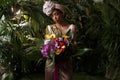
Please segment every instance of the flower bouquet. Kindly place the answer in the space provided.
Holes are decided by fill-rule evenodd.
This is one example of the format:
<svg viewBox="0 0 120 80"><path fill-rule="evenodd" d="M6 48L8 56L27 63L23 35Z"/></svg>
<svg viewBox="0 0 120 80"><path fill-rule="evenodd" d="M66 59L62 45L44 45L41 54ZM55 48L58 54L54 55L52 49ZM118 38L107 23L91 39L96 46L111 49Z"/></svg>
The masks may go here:
<svg viewBox="0 0 120 80"><path fill-rule="evenodd" d="M55 57L53 56L58 55L62 54L69 45L70 41L69 40L69 36L65 35L61 37L58 37L54 34L46 34L45 37L44 44L41 50L41 55L42 53L43 57L50 58Z"/></svg>

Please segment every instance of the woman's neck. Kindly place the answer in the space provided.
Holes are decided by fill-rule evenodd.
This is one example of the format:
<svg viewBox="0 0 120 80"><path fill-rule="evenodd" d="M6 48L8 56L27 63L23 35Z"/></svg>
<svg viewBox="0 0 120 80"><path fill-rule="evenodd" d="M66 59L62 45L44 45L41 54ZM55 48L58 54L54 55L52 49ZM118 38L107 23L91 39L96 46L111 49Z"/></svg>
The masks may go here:
<svg viewBox="0 0 120 80"><path fill-rule="evenodd" d="M60 21L62 22L57 22L56 25L60 27L62 27L68 24L64 21Z"/></svg>

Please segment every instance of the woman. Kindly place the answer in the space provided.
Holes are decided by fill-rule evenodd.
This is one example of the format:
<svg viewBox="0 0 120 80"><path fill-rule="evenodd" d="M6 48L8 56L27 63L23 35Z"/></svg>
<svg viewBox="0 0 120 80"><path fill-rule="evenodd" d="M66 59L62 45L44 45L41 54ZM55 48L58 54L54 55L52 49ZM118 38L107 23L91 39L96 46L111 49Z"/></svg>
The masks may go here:
<svg viewBox="0 0 120 80"><path fill-rule="evenodd" d="M47 16L51 17L54 22L54 24L48 25L46 29L46 34L51 34L53 33L57 35L55 36L66 35L70 30L72 34L71 35L71 42L75 44L76 44L75 38L76 36L76 29L75 25L71 24L67 24L69 23L65 22L64 17L65 15L62 5L54 3L50 1L46 1L44 5L43 6L43 11ZM50 65L52 62L53 61L49 58L47 58L45 66L46 66L45 69L45 80L72 80L72 63L71 58L72 57L68 56L72 54L70 50L66 50L66 52L63 52L68 55L59 55L55 57L55 64L51 65Z"/></svg>

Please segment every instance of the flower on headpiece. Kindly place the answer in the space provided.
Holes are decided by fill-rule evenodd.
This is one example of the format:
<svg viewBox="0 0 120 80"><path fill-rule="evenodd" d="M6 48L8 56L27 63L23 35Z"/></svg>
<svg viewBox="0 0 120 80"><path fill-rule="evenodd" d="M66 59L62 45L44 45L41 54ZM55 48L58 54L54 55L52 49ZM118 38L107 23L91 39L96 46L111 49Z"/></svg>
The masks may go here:
<svg viewBox="0 0 120 80"><path fill-rule="evenodd" d="M64 10L62 6L62 5L55 3L50 0L49 1L45 1L44 5L43 6L43 12L48 16L52 13L54 9L58 9L63 12L64 15Z"/></svg>
<svg viewBox="0 0 120 80"><path fill-rule="evenodd" d="M45 1L45 4L43 6L43 12L48 16L51 14L54 8L54 4L55 5L52 1Z"/></svg>

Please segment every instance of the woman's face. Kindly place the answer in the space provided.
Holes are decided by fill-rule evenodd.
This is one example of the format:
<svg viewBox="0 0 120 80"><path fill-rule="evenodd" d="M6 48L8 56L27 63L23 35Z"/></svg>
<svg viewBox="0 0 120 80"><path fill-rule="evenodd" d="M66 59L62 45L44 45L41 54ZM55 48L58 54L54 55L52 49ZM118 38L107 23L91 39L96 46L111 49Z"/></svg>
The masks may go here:
<svg viewBox="0 0 120 80"><path fill-rule="evenodd" d="M63 13L57 10L54 10L51 15L51 17L55 23L58 23L62 21L63 19Z"/></svg>

